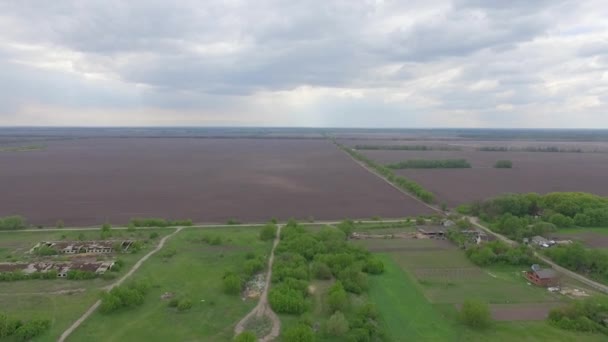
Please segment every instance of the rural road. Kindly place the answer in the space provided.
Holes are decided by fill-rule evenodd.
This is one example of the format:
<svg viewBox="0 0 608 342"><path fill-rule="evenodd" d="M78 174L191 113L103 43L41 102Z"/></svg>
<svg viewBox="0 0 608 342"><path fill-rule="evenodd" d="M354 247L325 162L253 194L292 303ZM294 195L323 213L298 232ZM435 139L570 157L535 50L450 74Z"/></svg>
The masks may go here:
<svg viewBox="0 0 608 342"><path fill-rule="evenodd" d="M572 271L565 268L557 264L550 259L534 250L534 255L539 259L545 263L549 265L556 271L571 278L575 279L601 292L608 293L608 286L602 284L592 280L584 276ZM478 218L474 217L467 217L473 225L481 229L503 241L511 245L518 245L518 243L500 234L493 231L481 224L479 222Z"/></svg>
<svg viewBox="0 0 608 342"><path fill-rule="evenodd" d="M128 278L139 269L142 264L150 257L161 249L164 245L167 240L178 233L184 228L178 227L174 232L162 238L159 243L155 249L151 251L134 264L131 268L125 275L115 282L104 289L108 290L108 291L115 287L120 285ZM58 340L58 342L64 342L86 319L92 315L101 304L101 300L97 300L86 312L71 325L68 329L64 331Z"/></svg>
<svg viewBox="0 0 608 342"><path fill-rule="evenodd" d="M246 322L255 316L258 317L267 316L272 322L272 328L269 334L259 339L259 341L265 342L272 341L279 336L280 330L280 320L274 311L273 311L268 302L268 293L270 286L272 275L272 267L274 259L274 253L277 246L280 241L280 234L283 226L279 224L268 263L268 269L266 277L264 290L256 307L245 316L235 327L235 335L242 333L245 329Z"/></svg>

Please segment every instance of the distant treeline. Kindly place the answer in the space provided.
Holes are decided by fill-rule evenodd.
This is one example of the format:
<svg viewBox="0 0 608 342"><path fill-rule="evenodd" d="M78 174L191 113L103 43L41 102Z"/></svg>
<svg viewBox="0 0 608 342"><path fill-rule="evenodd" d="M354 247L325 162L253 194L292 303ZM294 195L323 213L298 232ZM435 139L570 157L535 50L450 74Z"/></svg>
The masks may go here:
<svg viewBox="0 0 608 342"><path fill-rule="evenodd" d="M579 148L569 148L567 149L554 146L537 147L533 146L519 148L515 147L499 146L484 146L477 149L478 151L497 152L541 152L564 153L583 153L584 151Z"/></svg>
<svg viewBox="0 0 608 342"><path fill-rule="evenodd" d="M0 146L0 152L19 152L32 151L41 150L45 149L45 145L26 145L22 146Z"/></svg>
<svg viewBox="0 0 608 342"><path fill-rule="evenodd" d="M449 168L471 168L471 164L464 159L457 159L435 160L414 159L386 165L387 168L394 169L426 169Z"/></svg>
<svg viewBox="0 0 608 342"><path fill-rule="evenodd" d="M129 223L129 227L163 227L186 226L192 226L193 224L191 219L184 220L168 220L160 218L132 218Z"/></svg>
<svg viewBox="0 0 608 342"><path fill-rule="evenodd" d="M417 145L356 145L355 148L357 150L394 150L417 151L457 151L462 149L457 147L447 146Z"/></svg>
<svg viewBox="0 0 608 342"><path fill-rule="evenodd" d="M379 164L353 149L344 146L338 143L334 139L334 143L340 148L357 160L361 162L382 176L390 182L400 188L412 194L426 203L434 203L435 199L434 194L427 190L417 183L404 177L395 175L392 170Z"/></svg>

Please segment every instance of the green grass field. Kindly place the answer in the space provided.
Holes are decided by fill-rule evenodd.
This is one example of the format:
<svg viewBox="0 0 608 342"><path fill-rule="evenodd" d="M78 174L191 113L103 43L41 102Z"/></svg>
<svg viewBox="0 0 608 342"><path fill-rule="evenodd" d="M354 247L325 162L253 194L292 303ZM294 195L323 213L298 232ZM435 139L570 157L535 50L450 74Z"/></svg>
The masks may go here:
<svg viewBox="0 0 608 342"><path fill-rule="evenodd" d="M245 260L246 254L250 252L268 257L271 247L271 242L263 242L258 239L259 228L238 227L217 229L185 229L171 239L161 251L149 259L132 278L136 280L147 281L152 287L142 306L110 314L95 313L70 337L71 341L231 341L234 325L256 304L256 300L244 301L238 296L226 296L222 290L222 276L227 271L236 270ZM161 300L159 296L168 291L178 296L187 296L195 303L191 310L178 312L168 306L166 300ZM200 241L204 235L222 237L222 245L212 246ZM163 258L163 250L174 249L178 252L170 258Z"/></svg>
<svg viewBox="0 0 608 342"><path fill-rule="evenodd" d="M453 327L426 299L418 286L399 266L390 255L378 254L386 266L384 274L371 278L370 293L371 300L375 302L382 314L386 330L392 341L399 341L404 338L414 341L430 340L441 341L452 340L456 333Z"/></svg>
<svg viewBox="0 0 608 342"><path fill-rule="evenodd" d="M0 311L13 317L26 320L34 318L51 319L51 329L34 341L56 341L59 335L89 307L98 299L100 289L114 281L97 278L90 280L67 280L63 279L45 280L27 280L11 282L0 282ZM94 230L51 232L42 230L38 232L6 232L0 233L0 257L2 262L17 261L32 261L34 257L26 253L32 246L41 241L48 240L76 240L80 238L91 240L100 238L100 230ZM173 231L173 229L159 229L155 230L160 236L152 240L141 250L137 253L116 254L125 264L123 269L115 275L120 277L138 260L157 244L161 237ZM139 230L131 233L125 230L113 230L111 239L133 239L144 240L149 239L150 230ZM61 291L71 291L71 293L57 293Z"/></svg>
<svg viewBox="0 0 608 342"><path fill-rule="evenodd" d="M392 254L377 254L385 262L385 274L371 278L370 298L375 302L381 313L386 330L389 335L389 341L477 341L481 342L492 341L506 342L515 341L606 341L605 335L576 333L555 328L544 321L526 322L494 322L490 328L480 331L470 329L460 323L455 305L449 304L432 304L425 298L422 287L396 263Z"/></svg>

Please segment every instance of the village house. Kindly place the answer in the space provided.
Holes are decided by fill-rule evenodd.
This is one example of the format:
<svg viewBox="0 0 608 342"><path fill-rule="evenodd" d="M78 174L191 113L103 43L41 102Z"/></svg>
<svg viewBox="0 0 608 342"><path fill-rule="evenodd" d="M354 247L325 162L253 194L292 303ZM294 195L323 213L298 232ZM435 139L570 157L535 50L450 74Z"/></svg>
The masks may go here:
<svg viewBox="0 0 608 342"><path fill-rule="evenodd" d="M59 254L79 254L83 253L96 254L106 254L113 253L115 246L120 246L121 251L124 252L132 245L133 241L129 240L118 241L114 240L105 240L101 241L43 241L34 246L30 251L32 253L42 246L53 249Z"/></svg>
<svg viewBox="0 0 608 342"><path fill-rule="evenodd" d="M531 266L531 270L526 272L526 278L532 283L538 286L544 287L548 287L557 286L559 283L559 278L557 274L554 270L549 268L543 269L537 263Z"/></svg>

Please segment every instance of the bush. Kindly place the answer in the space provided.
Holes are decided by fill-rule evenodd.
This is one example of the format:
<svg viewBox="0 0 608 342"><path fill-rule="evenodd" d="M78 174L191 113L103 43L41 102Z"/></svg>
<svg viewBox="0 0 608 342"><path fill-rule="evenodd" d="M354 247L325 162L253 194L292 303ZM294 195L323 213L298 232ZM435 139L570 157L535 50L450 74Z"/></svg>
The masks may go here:
<svg viewBox="0 0 608 342"><path fill-rule="evenodd" d="M508 160L500 160L496 162L494 166L496 168L512 168L513 164L512 165L512 161Z"/></svg>
<svg viewBox="0 0 608 342"><path fill-rule="evenodd" d="M332 336L336 336L337 337L342 336L349 331L349 324L343 313L337 310L330 318L327 323L326 329L328 334Z"/></svg>
<svg viewBox="0 0 608 342"><path fill-rule="evenodd" d="M14 230L23 229L26 227L26 223L24 218L20 216L15 215L13 216L0 217L0 230Z"/></svg>
<svg viewBox="0 0 608 342"><path fill-rule="evenodd" d="M263 241L267 241L275 239L276 235L277 227L275 224L270 223L268 224L267 224L261 229L260 234L260 239Z"/></svg>
<svg viewBox="0 0 608 342"><path fill-rule="evenodd" d="M297 314L301 314L306 310L306 306L303 294L298 290L285 285L279 285L271 288L268 297L272 309L278 313Z"/></svg>
<svg viewBox="0 0 608 342"><path fill-rule="evenodd" d="M348 308L349 302L348 295L340 281L335 282L329 289L327 297L327 303L329 306L331 312L339 311L343 311Z"/></svg>
<svg viewBox="0 0 608 342"><path fill-rule="evenodd" d="M132 284L115 287L111 290L102 294L102 302L100 308L100 312L105 313L109 313L117 311L121 309L139 306L143 304L145 295L148 290L147 284L141 283L130 283Z"/></svg>
<svg viewBox="0 0 608 342"><path fill-rule="evenodd" d="M178 311L184 311L188 310L192 308L193 304L192 300L188 298L183 298L178 301L177 308Z"/></svg>
<svg viewBox="0 0 608 342"><path fill-rule="evenodd" d="M283 335L282 341L287 342L314 342L315 338L313 330L308 326L300 324L294 327L287 329Z"/></svg>
<svg viewBox="0 0 608 342"><path fill-rule="evenodd" d="M464 324L472 328L477 329L483 329L488 327L491 323L491 317L489 308L487 304L480 301L474 300L467 300L463 303L460 315L461 319Z"/></svg>
<svg viewBox="0 0 608 342"><path fill-rule="evenodd" d="M50 328L51 324L51 320L40 320L36 319L38 320L33 320L26 322L15 330L14 335L18 341L29 341L35 337L40 335Z"/></svg>
<svg viewBox="0 0 608 342"><path fill-rule="evenodd" d="M370 257L366 262L366 263L363 267L363 271L370 274L382 274L384 271L384 265L382 261L376 258Z"/></svg>
<svg viewBox="0 0 608 342"><path fill-rule="evenodd" d="M240 294L241 290L242 290L243 282L241 278L237 275L233 273L228 273L230 274L226 274L223 278L223 285L224 293L231 295L236 295Z"/></svg>
<svg viewBox="0 0 608 342"><path fill-rule="evenodd" d="M326 280L331 279L332 275L331 269L327 265L327 264L320 262L314 262L312 265L312 273L316 280L317 279L322 280Z"/></svg>
<svg viewBox="0 0 608 342"><path fill-rule="evenodd" d="M108 222L107 222L103 224L101 228L103 234L104 233L110 232L111 228L111 224Z"/></svg>
<svg viewBox="0 0 608 342"><path fill-rule="evenodd" d="M151 234L150 232L149 239L155 239L159 237L159 234L156 232L152 232Z"/></svg>
<svg viewBox="0 0 608 342"><path fill-rule="evenodd" d="M257 337L253 332L245 331L235 337L234 342L256 342L258 341Z"/></svg>

